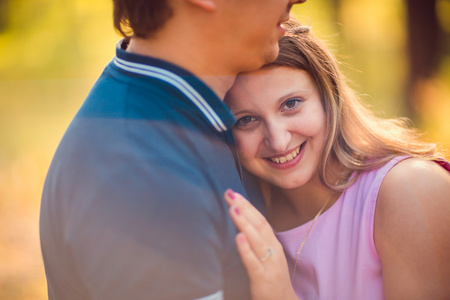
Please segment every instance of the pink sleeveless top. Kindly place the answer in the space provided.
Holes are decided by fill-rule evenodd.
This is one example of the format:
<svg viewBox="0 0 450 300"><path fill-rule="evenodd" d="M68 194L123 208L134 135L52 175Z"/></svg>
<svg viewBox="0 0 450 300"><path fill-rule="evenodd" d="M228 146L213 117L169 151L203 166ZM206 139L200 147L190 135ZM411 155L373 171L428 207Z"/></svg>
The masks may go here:
<svg viewBox="0 0 450 300"><path fill-rule="evenodd" d="M317 220L298 258L295 276L293 284L296 293L302 300L321 299L339 299L352 300L363 299L368 300L383 299L381 262L374 243L373 233L375 205L380 186L385 176L392 167L407 157L403 156L395 158L377 170L369 171L361 174L355 183L342 193L336 203L321 215ZM296 254L300 245L311 225L311 221L301 226L284 232L277 232L276 236L284 247L291 274L292 275ZM449 164L441 163L444 168L449 168Z"/></svg>

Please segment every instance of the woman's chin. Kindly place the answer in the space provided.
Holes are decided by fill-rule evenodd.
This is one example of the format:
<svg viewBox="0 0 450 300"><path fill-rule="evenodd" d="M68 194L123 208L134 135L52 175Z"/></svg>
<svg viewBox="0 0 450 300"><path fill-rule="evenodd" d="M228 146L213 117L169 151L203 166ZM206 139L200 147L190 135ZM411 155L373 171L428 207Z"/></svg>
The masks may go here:
<svg viewBox="0 0 450 300"><path fill-rule="evenodd" d="M279 181L273 182L273 181L268 183L280 189L287 190L289 190L297 188L302 186L303 184L304 186L304 182L297 181L293 181L289 182L285 181L281 182Z"/></svg>

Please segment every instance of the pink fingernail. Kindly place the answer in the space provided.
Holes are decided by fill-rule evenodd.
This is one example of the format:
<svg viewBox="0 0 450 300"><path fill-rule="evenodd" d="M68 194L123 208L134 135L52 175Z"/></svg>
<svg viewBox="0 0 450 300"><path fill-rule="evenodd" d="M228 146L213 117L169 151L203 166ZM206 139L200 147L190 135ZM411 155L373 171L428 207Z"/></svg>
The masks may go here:
<svg viewBox="0 0 450 300"><path fill-rule="evenodd" d="M239 242L241 243L245 243L246 241L246 239L244 235L242 234L238 236Z"/></svg>
<svg viewBox="0 0 450 300"><path fill-rule="evenodd" d="M238 208L236 208L238 207L234 208L235 213L240 216L241 214Z"/></svg>
<svg viewBox="0 0 450 300"><path fill-rule="evenodd" d="M234 191L232 189L228 189L226 193L227 193L227 194L231 200L235 200L236 198Z"/></svg>

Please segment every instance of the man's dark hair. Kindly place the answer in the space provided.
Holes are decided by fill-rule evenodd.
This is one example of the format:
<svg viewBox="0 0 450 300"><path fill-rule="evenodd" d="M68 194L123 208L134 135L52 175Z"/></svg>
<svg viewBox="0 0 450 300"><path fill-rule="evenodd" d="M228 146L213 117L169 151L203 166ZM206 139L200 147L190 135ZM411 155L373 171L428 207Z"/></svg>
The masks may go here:
<svg viewBox="0 0 450 300"><path fill-rule="evenodd" d="M129 37L133 35L142 38L146 38L163 26L167 19L172 16L172 10L167 0L113 0L114 10L113 8L114 25L117 31L125 37Z"/></svg>

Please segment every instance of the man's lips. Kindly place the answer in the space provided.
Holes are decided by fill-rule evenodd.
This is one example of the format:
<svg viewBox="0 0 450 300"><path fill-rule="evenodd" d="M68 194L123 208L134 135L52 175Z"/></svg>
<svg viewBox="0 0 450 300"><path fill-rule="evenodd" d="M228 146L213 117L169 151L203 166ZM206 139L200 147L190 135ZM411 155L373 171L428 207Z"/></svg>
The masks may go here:
<svg viewBox="0 0 450 300"><path fill-rule="evenodd" d="M290 14L288 13L286 13L280 20L278 24L278 26L282 26L282 22L283 23L289 20L290 18Z"/></svg>

